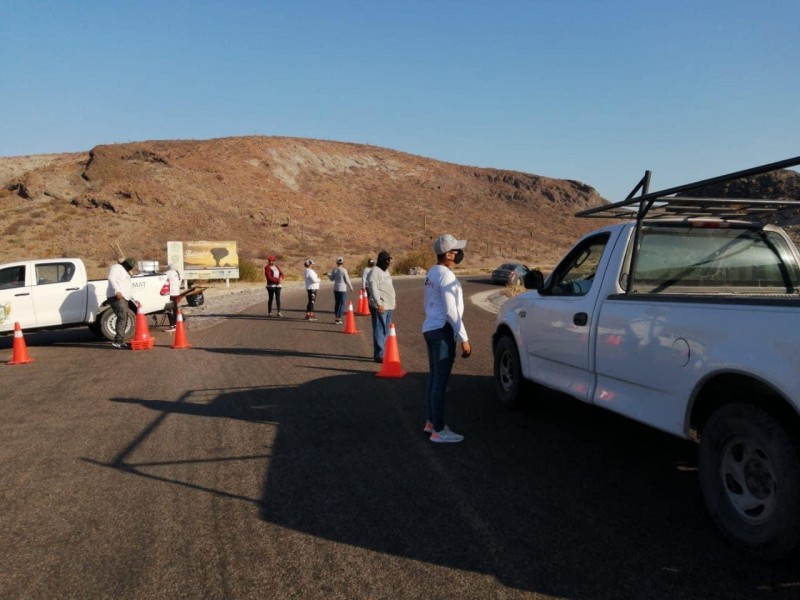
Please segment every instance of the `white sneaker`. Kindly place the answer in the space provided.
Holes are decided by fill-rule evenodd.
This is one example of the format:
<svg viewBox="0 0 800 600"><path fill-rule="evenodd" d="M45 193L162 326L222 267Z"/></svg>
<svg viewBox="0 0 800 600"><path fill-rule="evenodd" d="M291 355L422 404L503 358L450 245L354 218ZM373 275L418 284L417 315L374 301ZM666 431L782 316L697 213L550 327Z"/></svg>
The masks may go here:
<svg viewBox="0 0 800 600"><path fill-rule="evenodd" d="M446 425L441 431L433 431L430 437L430 441L436 443L455 443L463 441L464 436L451 431Z"/></svg>

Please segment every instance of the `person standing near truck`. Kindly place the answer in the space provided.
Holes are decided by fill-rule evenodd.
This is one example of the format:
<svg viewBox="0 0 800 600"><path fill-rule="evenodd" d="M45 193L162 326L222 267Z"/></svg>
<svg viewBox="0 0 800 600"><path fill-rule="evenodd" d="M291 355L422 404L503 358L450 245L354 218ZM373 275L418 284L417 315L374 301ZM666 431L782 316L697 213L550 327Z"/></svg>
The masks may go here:
<svg viewBox="0 0 800 600"><path fill-rule="evenodd" d="M180 293L181 278L179 273L173 264L169 264L166 273L166 278L169 288L170 301L172 302L172 311L168 314L170 327L167 331L174 332L176 329L177 318L179 307L179 303L181 298Z"/></svg>
<svg viewBox="0 0 800 600"><path fill-rule="evenodd" d="M127 310L128 302L133 299L132 283L130 275L130 271L134 268L135 263L132 258L126 258L110 266L108 274L108 288L107 292L108 302L116 317L115 339L111 346L120 349L125 349L129 347L124 340L124 335L127 325Z"/></svg>
<svg viewBox="0 0 800 600"><path fill-rule="evenodd" d="M444 421L445 413L445 395L456 353L456 341L461 342L462 358L468 358L471 353L471 347L463 321L464 304L462 286L452 270L453 266L462 262L466 240L457 240L454 236L447 234L437 238L433 245L438 261L428 272L425 279L424 299L425 317L422 329L427 348L430 368L426 392L428 419L423 430L430 435L430 442L447 443L462 442L464 436L451 431Z"/></svg>
<svg viewBox="0 0 800 600"><path fill-rule="evenodd" d="M265 267L265 275L267 282L266 286L268 294L268 317L272 316L273 299L276 302L277 317L282 317L281 308L281 285L284 278L283 271L275 264L276 256L268 256L268 263Z"/></svg>

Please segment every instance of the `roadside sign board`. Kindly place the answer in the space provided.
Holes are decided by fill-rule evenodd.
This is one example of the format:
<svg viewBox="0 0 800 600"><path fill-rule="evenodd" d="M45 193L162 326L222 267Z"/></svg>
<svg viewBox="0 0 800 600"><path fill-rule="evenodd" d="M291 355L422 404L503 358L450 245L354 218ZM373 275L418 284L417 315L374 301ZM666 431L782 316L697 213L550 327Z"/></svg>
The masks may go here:
<svg viewBox="0 0 800 600"><path fill-rule="evenodd" d="M236 241L168 241L167 246L167 252L168 262L172 264L180 271L182 279L188 280L207 279L239 279L239 261Z"/></svg>

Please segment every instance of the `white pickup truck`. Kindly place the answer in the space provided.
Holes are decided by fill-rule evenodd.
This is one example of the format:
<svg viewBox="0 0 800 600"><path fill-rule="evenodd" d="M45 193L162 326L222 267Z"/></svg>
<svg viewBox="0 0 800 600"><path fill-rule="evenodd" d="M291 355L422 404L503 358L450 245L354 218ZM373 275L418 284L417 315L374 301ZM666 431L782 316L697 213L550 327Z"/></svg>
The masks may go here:
<svg viewBox="0 0 800 600"><path fill-rule="evenodd" d="M668 433L699 441L699 480L709 513L726 538L743 550L762 559L774 560L796 551L800 537L800 254L783 229L754 221L779 209L800 206L800 200L753 200L687 197L708 185L799 165L800 157L649 194L649 171L625 201L583 211L575 216L622 218L626 221L599 229L581 238L546 279L537 270L525 278L527 291L505 302L499 312L493 337L494 373L499 399L510 406L532 395L543 386L618 413Z"/></svg>
<svg viewBox="0 0 800 600"><path fill-rule="evenodd" d="M0 264L0 334L12 332L17 321L24 331L67 328L86 325L96 334L113 340L115 335L116 317L107 303L108 280L88 280L85 265L80 258L54 258ZM147 314L163 312L169 303L169 288L164 275L146 274L133 277L133 297L141 304L143 312ZM129 339L134 335L136 303L130 302L124 339Z"/></svg>

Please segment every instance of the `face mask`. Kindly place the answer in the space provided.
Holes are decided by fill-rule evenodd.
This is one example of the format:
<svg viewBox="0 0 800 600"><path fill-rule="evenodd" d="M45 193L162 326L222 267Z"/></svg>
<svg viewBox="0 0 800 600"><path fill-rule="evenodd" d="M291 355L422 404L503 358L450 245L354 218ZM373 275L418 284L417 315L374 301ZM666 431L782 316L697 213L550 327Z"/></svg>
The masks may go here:
<svg viewBox="0 0 800 600"><path fill-rule="evenodd" d="M456 255L453 260L454 264L459 264L463 261L464 257L464 252L462 249L458 249L457 251L456 249Z"/></svg>

